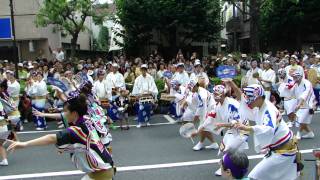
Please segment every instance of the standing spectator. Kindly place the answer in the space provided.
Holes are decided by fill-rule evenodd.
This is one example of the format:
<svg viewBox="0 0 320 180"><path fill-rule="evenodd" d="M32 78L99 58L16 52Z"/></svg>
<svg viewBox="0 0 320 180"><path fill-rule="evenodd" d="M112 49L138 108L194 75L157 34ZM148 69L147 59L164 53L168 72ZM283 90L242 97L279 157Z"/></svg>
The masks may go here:
<svg viewBox="0 0 320 180"><path fill-rule="evenodd" d="M268 100L270 100L271 93L272 87L275 84L276 76L275 72L271 69L271 66L270 61L265 61L263 64L264 69L261 74L261 75L258 79L260 83L261 83L264 88L265 92L265 98Z"/></svg>
<svg viewBox="0 0 320 180"><path fill-rule="evenodd" d="M257 60L252 60L251 63L251 69L247 72L243 86L248 86L254 84L258 84L259 82L257 78L261 76L262 72L262 70L258 67L258 63Z"/></svg>

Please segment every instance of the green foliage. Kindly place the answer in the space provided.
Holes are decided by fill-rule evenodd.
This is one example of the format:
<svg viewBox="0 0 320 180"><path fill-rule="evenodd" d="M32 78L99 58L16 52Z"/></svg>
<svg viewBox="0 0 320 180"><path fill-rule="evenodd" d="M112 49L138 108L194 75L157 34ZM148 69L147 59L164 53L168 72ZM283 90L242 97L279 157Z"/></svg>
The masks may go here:
<svg viewBox="0 0 320 180"><path fill-rule="evenodd" d="M86 30L85 22L88 17L92 17L93 21L97 24L102 24L107 14L103 13L97 13L93 7L93 3L96 1L88 0L44 0L41 8L37 14L36 18L36 22L35 22L37 26L45 27L49 25L57 25L59 29L63 30L63 31L72 36L71 45L73 52L75 49L78 36L79 33Z"/></svg>
<svg viewBox="0 0 320 180"><path fill-rule="evenodd" d="M137 52L137 47L141 47L153 44L161 46L165 46L165 42L175 49L177 46L182 47L188 46L193 42L197 42L206 41L210 42L216 39L219 35L221 29L220 20L220 5L219 0L212 0L208 1L200 0L185 0L181 1L173 0L117 0L115 1L117 8L117 15L121 23L125 30L122 35L125 41L125 49L130 52L130 50ZM157 40L152 39L154 34L161 38Z"/></svg>
<svg viewBox="0 0 320 180"><path fill-rule="evenodd" d="M297 47L299 47L298 40L307 34L318 33L320 26L319 22L320 18L320 8L318 0L266 0L267 1L261 12L260 24L261 28L261 39L270 46L275 45L279 45L285 48L285 46L290 45Z"/></svg>
<svg viewBox="0 0 320 180"><path fill-rule="evenodd" d="M164 80L160 79L156 79L158 80L155 80L155 83L159 92L162 92L163 91L165 87L165 83Z"/></svg>
<svg viewBox="0 0 320 180"><path fill-rule="evenodd" d="M222 83L221 79L217 77L212 77L211 79L210 77L210 82L214 85L218 85ZM241 80L242 76L241 75L237 75L239 76L236 76L233 80L238 87L242 86L241 85Z"/></svg>
<svg viewBox="0 0 320 180"><path fill-rule="evenodd" d="M107 51L109 47L109 32L107 27L102 26L99 33L97 41L98 48L97 49L101 51Z"/></svg>

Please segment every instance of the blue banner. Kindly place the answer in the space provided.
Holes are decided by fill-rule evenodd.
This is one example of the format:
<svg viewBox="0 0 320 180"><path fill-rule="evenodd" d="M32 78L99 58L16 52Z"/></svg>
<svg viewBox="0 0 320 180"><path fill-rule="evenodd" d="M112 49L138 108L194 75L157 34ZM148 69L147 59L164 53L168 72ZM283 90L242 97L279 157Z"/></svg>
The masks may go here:
<svg viewBox="0 0 320 180"><path fill-rule="evenodd" d="M163 77L170 79L173 77L173 73L172 72L167 70L168 71L163 72Z"/></svg>
<svg viewBox="0 0 320 180"><path fill-rule="evenodd" d="M0 39L12 39L11 28L11 19L9 18L0 18Z"/></svg>
<svg viewBox="0 0 320 180"><path fill-rule="evenodd" d="M66 85L61 81L51 77L48 77L47 80L48 84L55 86L61 89L62 91L66 92L68 89Z"/></svg>
<svg viewBox="0 0 320 180"><path fill-rule="evenodd" d="M219 66L217 69L217 74L216 72L217 77L219 77L221 79L231 78L232 80L236 75L236 68L234 66L230 66L222 65L223 66Z"/></svg>

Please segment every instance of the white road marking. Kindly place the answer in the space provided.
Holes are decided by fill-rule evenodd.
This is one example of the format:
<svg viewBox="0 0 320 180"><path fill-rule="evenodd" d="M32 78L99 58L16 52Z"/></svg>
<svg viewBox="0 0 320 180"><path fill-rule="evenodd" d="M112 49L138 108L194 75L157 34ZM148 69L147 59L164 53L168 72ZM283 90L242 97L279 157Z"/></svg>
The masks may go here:
<svg viewBox="0 0 320 180"><path fill-rule="evenodd" d="M30 134L45 133L52 133L61 131L64 129L59 129L57 130L53 130L37 131L25 131L17 132L17 134ZM157 123L151 124L151 126L155 126L166 125L171 125L174 123L167 122L165 123ZM129 127L136 127L136 125L129 125ZM120 128L120 126L115 126L116 128Z"/></svg>
<svg viewBox="0 0 320 180"><path fill-rule="evenodd" d="M176 121L168 115L164 115L164 118L169 122L172 124L176 123Z"/></svg>
<svg viewBox="0 0 320 180"><path fill-rule="evenodd" d="M133 171L144 170L157 169L164 168L177 167L192 166L199 165L214 164L220 162L220 159L213 159L209 160L191 161L187 162L169 163L162 164L146 165L132 166L118 167L117 170L119 172ZM73 170L75 171L68 171L52 172L40 173L28 174L12 175L4 176L0 176L0 180L22 179L35 178L52 177L61 176L80 175L84 174L84 173L78 170ZM264 157L264 155L252 155L247 157L250 159L260 159ZM313 149L305 149L307 150L303 150L299 151L303 154L310 153L312 153Z"/></svg>

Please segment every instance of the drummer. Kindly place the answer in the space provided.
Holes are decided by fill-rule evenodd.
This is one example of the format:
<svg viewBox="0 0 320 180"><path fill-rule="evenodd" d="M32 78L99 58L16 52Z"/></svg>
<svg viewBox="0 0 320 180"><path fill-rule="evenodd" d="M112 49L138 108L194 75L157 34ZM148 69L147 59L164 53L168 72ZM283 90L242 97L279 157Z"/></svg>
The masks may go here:
<svg viewBox="0 0 320 180"><path fill-rule="evenodd" d="M109 101L110 98L111 100L111 94L108 93L106 84L104 79L105 75L105 71L103 70L99 70L98 73L98 79L94 82L93 87L93 91L99 100L102 106L104 105L104 103Z"/></svg>
<svg viewBox="0 0 320 180"><path fill-rule="evenodd" d="M137 96L140 98L143 96L147 96L148 95L154 98L156 97L158 93L158 89L157 88L153 77L147 73L148 66L146 64L142 64L140 69L142 74L136 78L133 88L132 93L132 95ZM137 105L136 105L138 113L138 123L137 128L140 128L144 122L148 126L150 125L149 121L150 121L151 112L152 108L152 103L146 102L142 102L140 99Z"/></svg>

